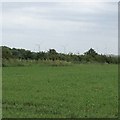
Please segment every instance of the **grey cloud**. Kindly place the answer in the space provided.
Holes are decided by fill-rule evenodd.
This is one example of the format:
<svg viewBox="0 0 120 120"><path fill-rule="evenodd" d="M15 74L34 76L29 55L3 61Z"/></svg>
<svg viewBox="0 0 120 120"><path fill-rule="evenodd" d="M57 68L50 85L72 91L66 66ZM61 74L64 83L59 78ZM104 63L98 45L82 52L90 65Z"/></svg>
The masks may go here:
<svg viewBox="0 0 120 120"><path fill-rule="evenodd" d="M62 50L63 52L63 45L66 45L67 52L74 52L78 51L81 53L90 48L91 47L93 47L99 51L99 52L104 53L106 45L108 50L107 52L117 54L117 47L116 49L117 43L117 4L115 3L108 3L102 4L103 6L100 5L94 6L87 5L86 9L84 8L86 5L82 6L84 5L80 5L79 4L80 8L76 5L68 4L66 7L66 3L11 3L4 3L3 6L3 12L4 16L3 21L4 19L3 26L3 44L6 45L13 47L21 47L33 50L36 44L41 43L42 40L43 42L42 46L41 44L41 49L43 50L51 48L51 47L56 49L61 52ZM21 17L21 20L17 19ZM114 49L113 46L113 42L114 44Z"/></svg>

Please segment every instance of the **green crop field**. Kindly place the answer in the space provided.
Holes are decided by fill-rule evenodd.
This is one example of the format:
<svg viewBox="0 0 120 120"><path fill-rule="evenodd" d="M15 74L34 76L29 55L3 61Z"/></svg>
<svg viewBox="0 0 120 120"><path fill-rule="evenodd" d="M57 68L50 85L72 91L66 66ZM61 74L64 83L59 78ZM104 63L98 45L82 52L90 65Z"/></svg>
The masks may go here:
<svg viewBox="0 0 120 120"><path fill-rule="evenodd" d="M75 65L63 66L57 66L39 65L35 65L20 67L3 67L2 73L3 75L2 83L3 85L3 113L3 118L60 118L86 118L84 117L93 118L107 118L105 117L113 118L117 117L118 109L118 74L117 65L103 64L73 64Z"/></svg>

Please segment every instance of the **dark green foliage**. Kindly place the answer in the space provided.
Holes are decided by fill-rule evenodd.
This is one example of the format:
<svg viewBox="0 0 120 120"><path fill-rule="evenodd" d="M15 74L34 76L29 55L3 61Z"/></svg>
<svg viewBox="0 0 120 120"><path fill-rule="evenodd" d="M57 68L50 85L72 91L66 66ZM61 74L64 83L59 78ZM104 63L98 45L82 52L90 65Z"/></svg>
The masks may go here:
<svg viewBox="0 0 120 120"><path fill-rule="evenodd" d="M28 60L50 60L54 61L58 60L61 61L65 61L75 63L100 63L117 64L118 62L118 56L114 56L110 55L109 56L103 55L98 54L95 50L91 48L91 49L84 53L84 55L77 55L72 53L68 54L65 54L59 53L54 49L48 49L50 50L46 52L40 51L42 52L31 52L30 50L20 49L12 48L12 49L8 47L4 46L2 46L2 54L3 62L6 58L7 60L11 59Z"/></svg>
<svg viewBox="0 0 120 120"><path fill-rule="evenodd" d="M91 49L83 54L88 55L94 57L97 55L98 55L94 49L90 48Z"/></svg>
<svg viewBox="0 0 120 120"><path fill-rule="evenodd" d="M48 59L49 59L54 61L58 59L59 59L58 56L58 54L55 49L49 49L48 53L47 51Z"/></svg>
<svg viewBox="0 0 120 120"><path fill-rule="evenodd" d="M11 49L5 46L3 46L2 49L2 58L4 59L8 59L12 58L12 53Z"/></svg>

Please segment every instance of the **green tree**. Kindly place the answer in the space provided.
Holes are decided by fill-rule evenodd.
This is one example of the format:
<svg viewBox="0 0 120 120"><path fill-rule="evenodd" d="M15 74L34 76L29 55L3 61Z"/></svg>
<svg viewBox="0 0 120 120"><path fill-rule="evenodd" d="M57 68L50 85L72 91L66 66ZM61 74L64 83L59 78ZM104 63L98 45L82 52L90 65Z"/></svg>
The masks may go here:
<svg viewBox="0 0 120 120"><path fill-rule="evenodd" d="M89 55L93 57L99 54L97 53L96 52L94 49L90 48L91 49L83 54L88 55Z"/></svg>
<svg viewBox="0 0 120 120"><path fill-rule="evenodd" d="M58 54L55 49L49 49L48 54L50 60L54 60L53 61L58 59Z"/></svg>
<svg viewBox="0 0 120 120"><path fill-rule="evenodd" d="M11 49L5 46L3 46L2 49L2 58L5 59L9 59L13 57L12 54Z"/></svg>

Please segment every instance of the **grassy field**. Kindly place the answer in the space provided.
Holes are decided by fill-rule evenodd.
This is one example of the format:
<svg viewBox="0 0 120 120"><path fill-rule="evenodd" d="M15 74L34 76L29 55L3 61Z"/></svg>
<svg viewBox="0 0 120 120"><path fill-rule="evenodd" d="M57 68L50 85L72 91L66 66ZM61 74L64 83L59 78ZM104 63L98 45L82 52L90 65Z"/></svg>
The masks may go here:
<svg viewBox="0 0 120 120"><path fill-rule="evenodd" d="M77 65L65 66L59 66L59 67L43 65L37 65L21 67L3 67L3 82L2 80L3 88L3 118L12 118L16 117L23 118L32 118L30 117L39 118L86 118L84 117L93 118L105 118L107 117L112 118L117 117L118 107L118 74L117 65L110 65L106 64L102 65L98 64L75 64Z"/></svg>

